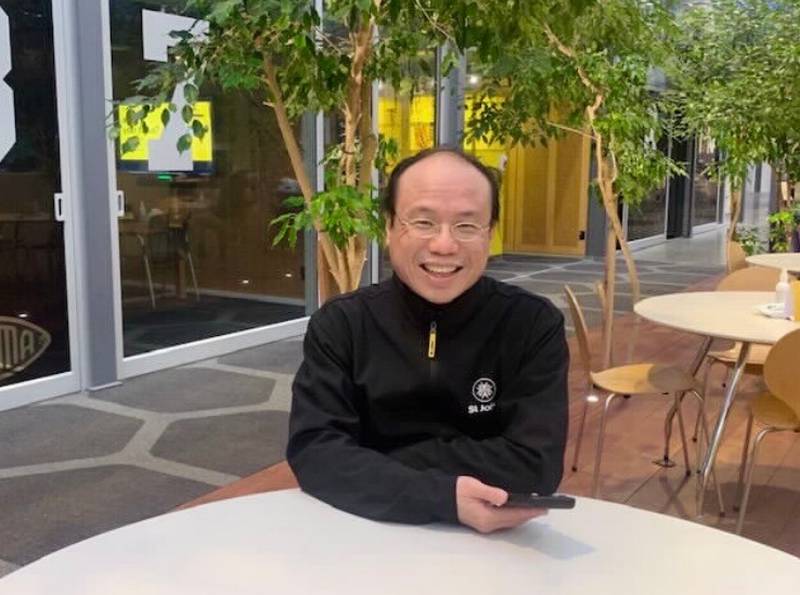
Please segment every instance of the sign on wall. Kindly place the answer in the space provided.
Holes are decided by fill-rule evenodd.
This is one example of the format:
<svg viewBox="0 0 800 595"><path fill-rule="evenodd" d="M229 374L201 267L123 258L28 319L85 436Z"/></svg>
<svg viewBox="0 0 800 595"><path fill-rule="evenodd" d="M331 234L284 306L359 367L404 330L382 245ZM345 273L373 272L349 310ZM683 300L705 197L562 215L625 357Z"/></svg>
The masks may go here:
<svg viewBox="0 0 800 595"><path fill-rule="evenodd" d="M40 327L28 321L12 317L0 317L0 380L20 372L29 366L43 354L52 341L49 333Z"/></svg>
<svg viewBox="0 0 800 595"><path fill-rule="evenodd" d="M11 58L11 45L9 19L4 10L0 7L0 162L7 155L16 142L16 130L13 91L4 80L10 72L12 67Z"/></svg>
<svg viewBox="0 0 800 595"><path fill-rule="evenodd" d="M182 153L177 150L177 142L180 137L190 132L190 127L179 117L186 102L184 95L184 84L178 84L170 101L178 108L165 127L160 114L168 104L164 104L149 114L145 121L149 132L143 133L141 123L131 126L127 125L126 115L130 107L124 105L119 107L120 137L120 147L132 136L137 136L141 141L135 150L122 154L120 149L120 159L122 163L146 162L146 171L196 171L201 164L200 169L207 169L212 159L212 119L210 101L197 101L194 106L194 118L200 121L209 131L201 138L193 138L191 149ZM191 30L197 37L207 33L208 23L187 17L149 10L142 10L143 59L167 63L168 57L168 48L173 46L179 41L169 35L172 30Z"/></svg>

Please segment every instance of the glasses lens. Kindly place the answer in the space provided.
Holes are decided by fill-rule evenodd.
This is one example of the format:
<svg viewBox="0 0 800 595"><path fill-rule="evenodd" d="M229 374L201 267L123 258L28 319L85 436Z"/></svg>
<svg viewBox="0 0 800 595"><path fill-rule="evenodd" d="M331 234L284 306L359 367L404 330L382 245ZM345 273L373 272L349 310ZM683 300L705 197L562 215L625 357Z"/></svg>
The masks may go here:
<svg viewBox="0 0 800 595"><path fill-rule="evenodd" d="M465 242L472 241L478 238L483 230L480 226L472 223L461 223L453 225L452 229L453 238Z"/></svg>

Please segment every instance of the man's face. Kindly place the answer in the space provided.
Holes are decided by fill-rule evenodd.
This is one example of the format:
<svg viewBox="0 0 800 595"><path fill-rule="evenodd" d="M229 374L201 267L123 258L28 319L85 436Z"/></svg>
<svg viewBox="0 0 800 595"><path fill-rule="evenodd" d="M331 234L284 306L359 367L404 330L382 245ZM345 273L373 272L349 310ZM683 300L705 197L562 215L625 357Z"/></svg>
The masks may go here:
<svg viewBox="0 0 800 595"><path fill-rule="evenodd" d="M477 281L485 269L489 254L491 206L491 187L483 174L470 164L452 154L440 153L426 158L408 168L398 180L394 220L387 223L387 243L394 272L413 291L431 303L446 304L458 297ZM452 225L468 223L484 228L471 241L459 241L453 236ZM440 226L433 237L423 238L416 227L407 223L425 219Z"/></svg>

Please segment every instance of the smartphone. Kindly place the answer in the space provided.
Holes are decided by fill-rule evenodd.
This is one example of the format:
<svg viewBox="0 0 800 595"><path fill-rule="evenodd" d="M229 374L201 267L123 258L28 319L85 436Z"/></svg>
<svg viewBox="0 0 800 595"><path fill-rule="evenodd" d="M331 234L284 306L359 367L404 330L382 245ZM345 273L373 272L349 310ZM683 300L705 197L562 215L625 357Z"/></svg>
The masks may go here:
<svg viewBox="0 0 800 595"><path fill-rule="evenodd" d="M547 496L541 496L534 493L510 493L507 501L504 506L508 507L525 508L567 509L571 509L575 507L575 498L561 494L554 494Z"/></svg>

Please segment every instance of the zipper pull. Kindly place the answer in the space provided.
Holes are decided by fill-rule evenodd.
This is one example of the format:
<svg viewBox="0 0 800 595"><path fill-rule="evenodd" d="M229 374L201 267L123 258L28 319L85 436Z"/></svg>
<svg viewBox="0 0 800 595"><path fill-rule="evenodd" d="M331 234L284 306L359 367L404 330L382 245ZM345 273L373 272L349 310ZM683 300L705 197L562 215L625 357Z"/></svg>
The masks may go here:
<svg viewBox="0 0 800 595"><path fill-rule="evenodd" d="M430 324L429 334L428 351L428 359L434 359L436 354L437 325L435 321Z"/></svg>

